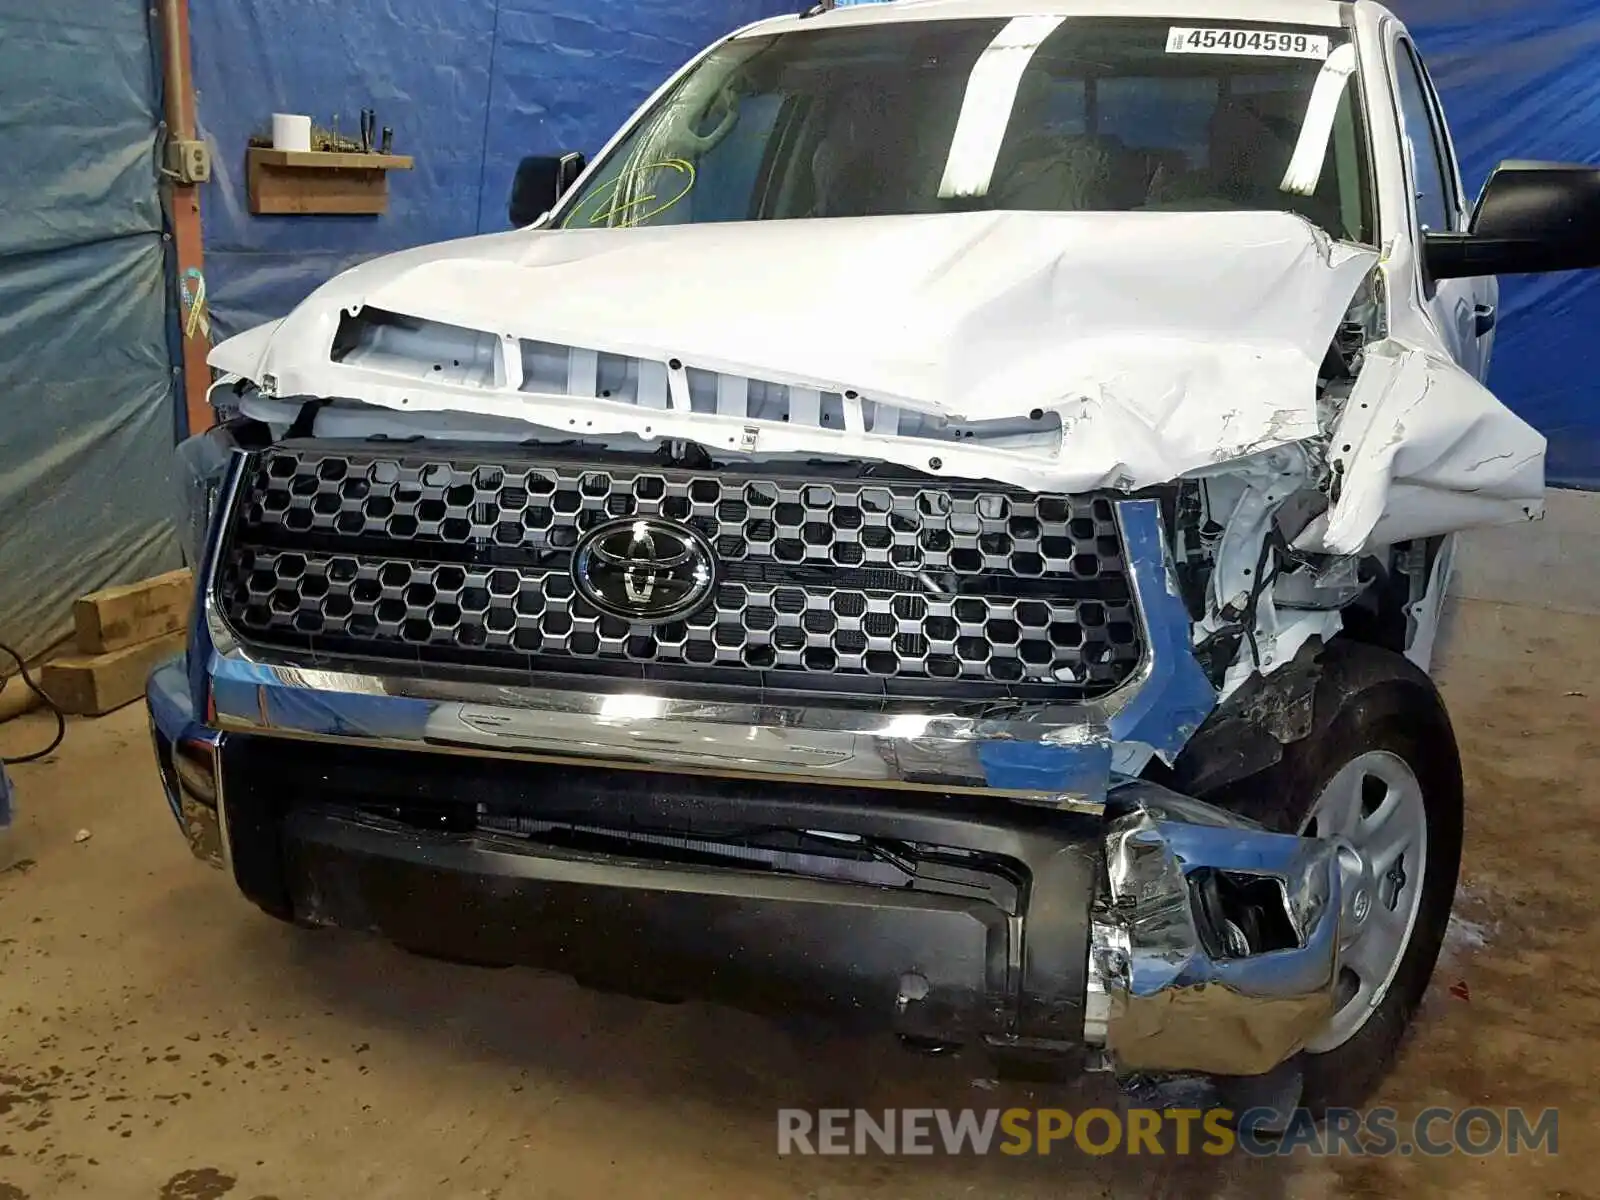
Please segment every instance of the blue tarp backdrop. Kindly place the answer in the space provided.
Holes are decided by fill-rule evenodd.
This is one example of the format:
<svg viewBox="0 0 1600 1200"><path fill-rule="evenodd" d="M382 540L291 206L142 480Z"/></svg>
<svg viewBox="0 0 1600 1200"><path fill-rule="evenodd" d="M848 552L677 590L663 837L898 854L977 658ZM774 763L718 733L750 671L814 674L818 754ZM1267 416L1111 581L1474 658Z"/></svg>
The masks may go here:
<svg viewBox="0 0 1600 1200"><path fill-rule="evenodd" d="M168 292L155 154L159 99L145 0L0 0L0 141L6 164L0 175L0 639L31 657L69 631L72 598L107 584L137 579L179 564L171 520L176 498L167 477L175 428L174 383L168 347Z"/></svg>
<svg viewBox="0 0 1600 1200"><path fill-rule="evenodd" d="M271 0L215 0L191 5L191 38L201 123L215 150L214 180L202 198L208 294L221 337L284 313L321 281L355 262L386 250L507 228L506 205L515 164L525 154L573 149L592 153L669 74L712 39L759 17L799 7L782 0ZM243 163L249 134L266 129L274 110L307 113L326 126L337 113L341 132L356 135L362 107L375 108L380 124L394 127L396 152L415 155L416 170L389 174L390 212L381 218L255 217L248 212Z"/></svg>
<svg viewBox="0 0 1600 1200"><path fill-rule="evenodd" d="M1469 194L1475 195L1495 163L1509 158L1598 163L1600 153L1600 0L1396 0L1395 8L1414 33L1444 102ZM1500 317L1490 387L1549 438L1548 478L1551 484L1600 490L1600 271L1502 278Z"/></svg>
<svg viewBox="0 0 1600 1200"><path fill-rule="evenodd" d="M203 198L208 290L220 335L286 312L319 282L354 262L389 249L502 228L511 172L521 154L571 149L593 153L635 106L705 42L745 21L800 7L797 0L213 0L191 7L194 58L202 122L216 149L215 179ZM1496 161L1510 156L1600 162L1600 0L1397 0L1441 88L1472 193ZM1600 273L1505 280L1492 386L1551 438L1551 482L1600 489L1600 344ZM247 211L243 176L246 139L277 111L308 112L324 124L337 112L343 130L354 134L361 107L376 107L380 122L395 128L396 150L417 156L417 170L390 175L390 213L382 218L252 217Z"/></svg>

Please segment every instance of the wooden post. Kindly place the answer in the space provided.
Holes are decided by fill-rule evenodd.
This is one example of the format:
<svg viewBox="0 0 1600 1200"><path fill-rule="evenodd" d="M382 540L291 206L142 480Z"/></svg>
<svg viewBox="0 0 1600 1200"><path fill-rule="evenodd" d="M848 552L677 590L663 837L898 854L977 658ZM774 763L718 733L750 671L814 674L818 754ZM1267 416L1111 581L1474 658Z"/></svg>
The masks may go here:
<svg viewBox="0 0 1600 1200"><path fill-rule="evenodd" d="M209 296L205 284L199 187L169 180L176 264L181 302L182 357L188 430L191 435L212 427L214 417L205 397L212 377L205 361L210 348ZM192 78L187 0L160 0L163 36L163 69L169 139L193 139L196 126L196 106Z"/></svg>

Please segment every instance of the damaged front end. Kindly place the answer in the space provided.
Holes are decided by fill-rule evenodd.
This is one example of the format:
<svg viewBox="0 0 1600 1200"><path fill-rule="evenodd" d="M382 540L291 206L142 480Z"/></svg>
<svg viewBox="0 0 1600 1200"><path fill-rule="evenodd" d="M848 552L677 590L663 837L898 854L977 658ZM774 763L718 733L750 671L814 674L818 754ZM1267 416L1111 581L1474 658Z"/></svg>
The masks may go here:
<svg viewBox="0 0 1600 1200"><path fill-rule="evenodd" d="M1104 872L1093 910L1085 1040L1121 1072L1264 1074L1295 1055L1325 1026L1335 1007L1345 868L1353 856L1336 842L1272 832L1233 814L1148 784L1131 784L1115 793L1107 811Z"/></svg>
<svg viewBox="0 0 1600 1200"><path fill-rule="evenodd" d="M277 914L391 930L419 889L484 870L544 887L583 921L645 879L664 917L651 945L692 947L671 987L737 979L821 910L843 943L795 942L794 989L880 1010L905 1037L1055 1048L1081 1041L1118 1072L1264 1073L1299 1052L1328 1019L1364 867L1340 840L1280 833L1239 814L1226 792L1311 733L1318 652L1343 636L1427 662L1457 527L1537 515L1542 442L1455 365L1391 335L1382 263L1286 214L1168 214L1137 223L1106 215L998 213L787 228L664 228L490 238L373 263L335 281L285 321L216 349L242 419L186 460L204 475L189 492L210 531L191 646L185 698L151 710L188 716L157 745L194 744L204 712L221 843L251 898ZM636 620L581 591L580 546L629 521L699 549L706 600L684 619ZM370 763L380 799L287 809L240 768L227 802L227 754L314 791L342 772L273 763L280 738ZM576 810L556 820L462 796L438 758L527 769ZM388 856L397 829L420 848L394 877L391 912L336 886L336 874ZM227 803L292 842L308 896L284 891L284 864L227 840ZM528 960L608 976L638 966L630 905L616 907L618 962L569 964L577 940L561 937ZM634 864L599 881L546 853L556 833ZM667 851L725 870L759 860L770 873L685 905L704 882ZM842 290L881 317L796 336ZM853 886L868 875L903 887L890 915ZM1158 265L1173 281L1133 314L1125 300ZM422 812L394 763L439 789ZM704 931L747 920L761 935L708 943ZM773 256L794 267L779 296L766 283ZM191 827L206 805L172 789ZM862 907L883 925L855 943Z"/></svg>

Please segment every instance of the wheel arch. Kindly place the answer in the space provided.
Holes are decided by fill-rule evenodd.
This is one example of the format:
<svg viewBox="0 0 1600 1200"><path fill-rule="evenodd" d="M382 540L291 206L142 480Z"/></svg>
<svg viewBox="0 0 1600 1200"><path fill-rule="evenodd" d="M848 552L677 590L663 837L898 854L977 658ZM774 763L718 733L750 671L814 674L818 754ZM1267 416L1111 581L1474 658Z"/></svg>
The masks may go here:
<svg viewBox="0 0 1600 1200"><path fill-rule="evenodd" d="M1452 753L1438 757L1454 774L1437 782L1457 790L1461 786L1454 734L1443 700L1429 675L1397 650L1341 635L1328 644L1310 643L1291 664L1268 676L1254 678L1214 711L1174 762L1169 783L1177 790L1284 832L1297 832L1302 814L1295 809L1310 799L1291 794L1283 787L1284 763L1306 757L1309 748L1331 736L1340 721L1398 718L1447 743Z"/></svg>

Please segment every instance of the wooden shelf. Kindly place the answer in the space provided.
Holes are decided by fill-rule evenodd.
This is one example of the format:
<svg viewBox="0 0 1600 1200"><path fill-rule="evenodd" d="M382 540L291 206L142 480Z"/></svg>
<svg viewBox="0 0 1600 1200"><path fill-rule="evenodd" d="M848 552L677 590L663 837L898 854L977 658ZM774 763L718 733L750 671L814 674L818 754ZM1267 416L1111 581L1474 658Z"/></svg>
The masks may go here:
<svg viewBox="0 0 1600 1200"><path fill-rule="evenodd" d="M312 151L288 151L253 146L250 151L252 157L263 164L298 169L398 169L403 170L412 169L415 160L410 156L375 153Z"/></svg>
<svg viewBox="0 0 1600 1200"><path fill-rule="evenodd" d="M253 146L248 151L248 187L250 212L260 215L379 215L387 212L387 171L413 169L414 163L412 156L356 152L288 151Z"/></svg>

